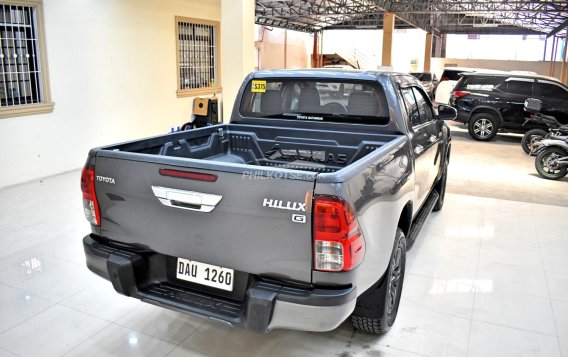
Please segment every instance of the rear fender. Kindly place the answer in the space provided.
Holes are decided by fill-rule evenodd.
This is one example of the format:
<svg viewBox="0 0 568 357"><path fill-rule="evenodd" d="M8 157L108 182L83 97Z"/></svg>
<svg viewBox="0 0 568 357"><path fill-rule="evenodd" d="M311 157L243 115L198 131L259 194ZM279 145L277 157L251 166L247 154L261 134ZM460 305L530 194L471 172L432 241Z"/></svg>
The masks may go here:
<svg viewBox="0 0 568 357"><path fill-rule="evenodd" d="M565 140L549 139L545 139L540 142L541 146L539 149L539 151L545 148L550 147L558 147L568 152L568 142Z"/></svg>
<svg viewBox="0 0 568 357"><path fill-rule="evenodd" d="M503 124L503 117L501 113L499 111L492 107L486 106L478 106L473 109L470 113L467 121L466 124L468 124L470 119L475 115L479 113L488 113L495 114L499 119L499 126L500 128Z"/></svg>

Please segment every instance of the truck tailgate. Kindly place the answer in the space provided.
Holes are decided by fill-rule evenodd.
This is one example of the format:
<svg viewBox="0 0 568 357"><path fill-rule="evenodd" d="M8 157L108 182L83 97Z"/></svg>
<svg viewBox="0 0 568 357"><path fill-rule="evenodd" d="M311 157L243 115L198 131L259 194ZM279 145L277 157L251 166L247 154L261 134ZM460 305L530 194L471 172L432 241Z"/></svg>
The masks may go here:
<svg viewBox="0 0 568 357"><path fill-rule="evenodd" d="M261 177L254 175L232 172L209 171L184 167L156 163L97 156L95 167L97 196L101 212L101 233L103 237L123 243L135 244L159 253L233 269L247 273L268 275L285 279L310 282L312 265L311 212L311 201L315 178L290 179ZM214 182L167 176L160 173L161 169L210 174L217 177Z"/></svg>

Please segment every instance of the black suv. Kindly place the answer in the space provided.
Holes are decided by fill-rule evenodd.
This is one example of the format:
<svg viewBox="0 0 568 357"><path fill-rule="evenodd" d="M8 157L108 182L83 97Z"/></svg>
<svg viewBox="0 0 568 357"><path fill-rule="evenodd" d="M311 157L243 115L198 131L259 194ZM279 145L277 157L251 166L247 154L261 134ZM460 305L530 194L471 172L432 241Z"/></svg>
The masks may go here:
<svg viewBox="0 0 568 357"><path fill-rule="evenodd" d="M457 121L467 124L469 133L474 140L489 141L500 131L505 132L523 133L531 129L543 127L530 122L523 126L527 114L524 110L524 103L527 98L537 98L543 101L542 113L553 116L563 124L568 124L568 88L557 80L553 78L535 75L529 75L506 73L493 74L475 73L467 73L459 80L451 94L449 104L456 108L458 112Z"/></svg>

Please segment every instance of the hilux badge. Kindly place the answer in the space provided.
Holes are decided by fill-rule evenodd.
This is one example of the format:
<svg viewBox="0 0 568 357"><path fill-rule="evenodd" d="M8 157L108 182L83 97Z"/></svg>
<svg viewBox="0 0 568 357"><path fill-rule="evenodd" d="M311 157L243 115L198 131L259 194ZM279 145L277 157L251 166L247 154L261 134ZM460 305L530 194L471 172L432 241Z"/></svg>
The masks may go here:
<svg viewBox="0 0 568 357"><path fill-rule="evenodd" d="M263 201L263 207L267 207L286 210L297 211L306 211L306 203L286 201L287 202L281 201L283 200L269 199L265 198Z"/></svg>

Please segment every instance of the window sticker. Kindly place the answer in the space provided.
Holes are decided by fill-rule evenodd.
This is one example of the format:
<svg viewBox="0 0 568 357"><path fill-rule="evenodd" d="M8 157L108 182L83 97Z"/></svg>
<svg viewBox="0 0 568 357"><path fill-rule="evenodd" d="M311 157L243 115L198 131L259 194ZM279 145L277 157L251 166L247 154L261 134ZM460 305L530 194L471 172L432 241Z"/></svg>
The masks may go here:
<svg viewBox="0 0 568 357"><path fill-rule="evenodd" d="M252 80L251 91L251 92L256 93L264 93L266 90L266 81L264 80Z"/></svg>

